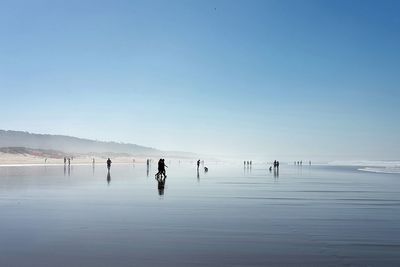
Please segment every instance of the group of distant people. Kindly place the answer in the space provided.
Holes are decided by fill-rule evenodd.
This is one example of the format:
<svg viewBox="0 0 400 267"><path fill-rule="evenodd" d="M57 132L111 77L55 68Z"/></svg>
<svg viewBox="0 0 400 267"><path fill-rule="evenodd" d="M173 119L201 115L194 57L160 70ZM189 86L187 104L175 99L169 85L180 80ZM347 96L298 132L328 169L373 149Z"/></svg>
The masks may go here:
<svg viewBox="0 0 400 267"><path fill-rule="evenodd" d="M165 179L167 177L165 168L169 168L168 167L165 163L165 159L161 159L163 158L159 159L158 164L158 172L156 174L156 178L163 178Z"/></svg>
<svg viewBox="0 0 400 267"><path fill-rule="evenodd" d="M303 165L303 161L302 160L300 161L294 161L294 165ZM308 165L311 165L311 161L307 162L310 164Z"/></svg>
<svg viewBox="0 0 400 267"><path fill-rule="evenodd" d="M250 160L251 161L246 161L242 162L244 163L244 167L251 167L252 165L252 161Z"/></svg>
<svg viewBox="0 0 400 267"><path fill-rule="evenodd" d="M68 165L71 165L71 160L73 160L73 157L69 158L71 157L66 158L65 156L64 159L64 165L66 165L67 164L67 160L68 161Z"/></svg>
<svg viewBox="0 0 400 267"><path fill-rule="evenodd" d="M279 171L279 165L280 165L279 161L275 160L274 160L273 164L274 165L269 167L269 171L273 171L272 170L273 167L274 171L276 170Z"/></svg>

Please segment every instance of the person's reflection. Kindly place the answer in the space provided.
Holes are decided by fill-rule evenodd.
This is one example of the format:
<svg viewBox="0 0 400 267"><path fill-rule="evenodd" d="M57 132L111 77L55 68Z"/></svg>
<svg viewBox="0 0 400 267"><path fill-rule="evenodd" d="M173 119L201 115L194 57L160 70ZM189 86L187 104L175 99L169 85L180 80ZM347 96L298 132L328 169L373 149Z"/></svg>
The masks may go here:
<svg viewBox="0 0 400 267"><path fill-rule="evenodd" d="M64 176L66 176L66 165L64 165Z"/></svg>
<svg viewBox="0 0 400 267"><path fill-rule="evenodd" d="M110 184L111 180L111 175L109 169L108 171L107 176L107 180L108 186Z"/></svg>
<svg viewBox="0 0 400 267"><path fill-rule="evenodd" d="M148 178L149 176L149 164L147 164L147 171L146 174Z"/></svg>
<svg viewBox="0 0 400 267"><path fill-rule="evenodd" d="M71 172L71 167L72 166L68 165L68 176L70 176Z"/></svg>
<svg viewBox="0 0 400 267"><path fill-rule="evenodd" d="M200 178L199 169L197 169L197 180L200 181Z"/></svg>
<svg viewBox="0 0 400 267"><path fill-rule="evenodd" d="M165 183L166 178L164 177L165 178L160 177L156 177L156 179L158 183L158 192L160 196L164 195Z"/></svg>
<svg viewBox="0 0 400 267"><path fill-rule="evenodd" d="M95 165L93 163L92 169L92 173L94 177L95 171Z"/></svg>
<svg viewBox="0 0 400 267"><path fill-rule="evenodd" d="M278 168L274 168L274 178L277 179L279 178L279 169Z"/></svg>

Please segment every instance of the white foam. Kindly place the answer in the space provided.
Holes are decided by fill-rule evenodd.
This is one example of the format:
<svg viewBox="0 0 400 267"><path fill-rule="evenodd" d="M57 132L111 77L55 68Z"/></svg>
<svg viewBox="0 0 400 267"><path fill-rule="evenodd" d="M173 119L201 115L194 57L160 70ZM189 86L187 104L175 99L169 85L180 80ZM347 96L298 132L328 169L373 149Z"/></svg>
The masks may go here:
<svg viewBox="0 0 400 267"><path fill-rule="evenodd" d="M338 166L350 166L363 167L358 169L360 171L370 172L381 173L396 174L400 173L400 161L379 161L361 160L359 161L338 161L330 162L329 165Z"/></svg>
<svg viewBox="0 0 400 267"><path fill-rule="evenodd" d="M364 167L366 168L361 168L357 170L369 172L382 173L396 174L400 174L400 167Z"/></svg>
<svg viewBox="0 0 400 267"><path fill-rule="evenodd" d="M327 163L330 165L337 166L353 166L372 167L377 167L396 168L400 168L400 161L376 161L364 160L361 160L357 161L335 161Z"/></svg>

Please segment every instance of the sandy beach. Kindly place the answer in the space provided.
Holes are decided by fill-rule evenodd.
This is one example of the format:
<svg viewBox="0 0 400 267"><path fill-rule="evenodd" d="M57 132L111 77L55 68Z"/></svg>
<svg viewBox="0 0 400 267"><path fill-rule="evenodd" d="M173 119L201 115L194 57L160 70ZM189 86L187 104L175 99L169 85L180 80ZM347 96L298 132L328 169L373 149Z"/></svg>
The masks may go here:
<svg viewBox="0 0 400 267"><path fill-rule="evenodd" d="M64 158L56 158L28 155L18 154L0 153L0 166L21 166L38 165L42 166L47 165L47 166L56 165L64 165ZM107 158L106 156L71 156L71 164L76 165L92 165L94 158L96 165L106 164ZM155 163L159 158L152 156L147 157L141 156L137 157L131 156L115 156L111 154L112 162L118 164L122 163L126 164L139 163L137 164L145 163L147 159L151 159ZM183 158L170 158L170 160L177 161L193 161L193 159Z"/></svg>

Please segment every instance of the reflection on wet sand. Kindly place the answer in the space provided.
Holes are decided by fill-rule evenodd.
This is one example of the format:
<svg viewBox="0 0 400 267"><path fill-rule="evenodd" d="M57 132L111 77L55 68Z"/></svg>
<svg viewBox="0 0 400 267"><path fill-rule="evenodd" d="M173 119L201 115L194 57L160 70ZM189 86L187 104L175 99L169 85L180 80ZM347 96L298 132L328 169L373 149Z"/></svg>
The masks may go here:
<svg viewBox="0 0 400 267"><path fill-rule="evenodd" d="M158 176L156 177L157 183L158 192L160 196L164 195L165 184L166 178L161 176Z"/></svg>
<svg viewBox="0 0 400 267"><path fill-rule="evenodd" d="M275 180L276 179L280 178L279 177L279 168L274 168L273 172Z"/></svg>
<svg viewBox="0 0 400 267"><path fill-rule="evenodd" d="M108 170L107 175L107 184L109 185L111 181L111 177L110 170Z"/></svg>

